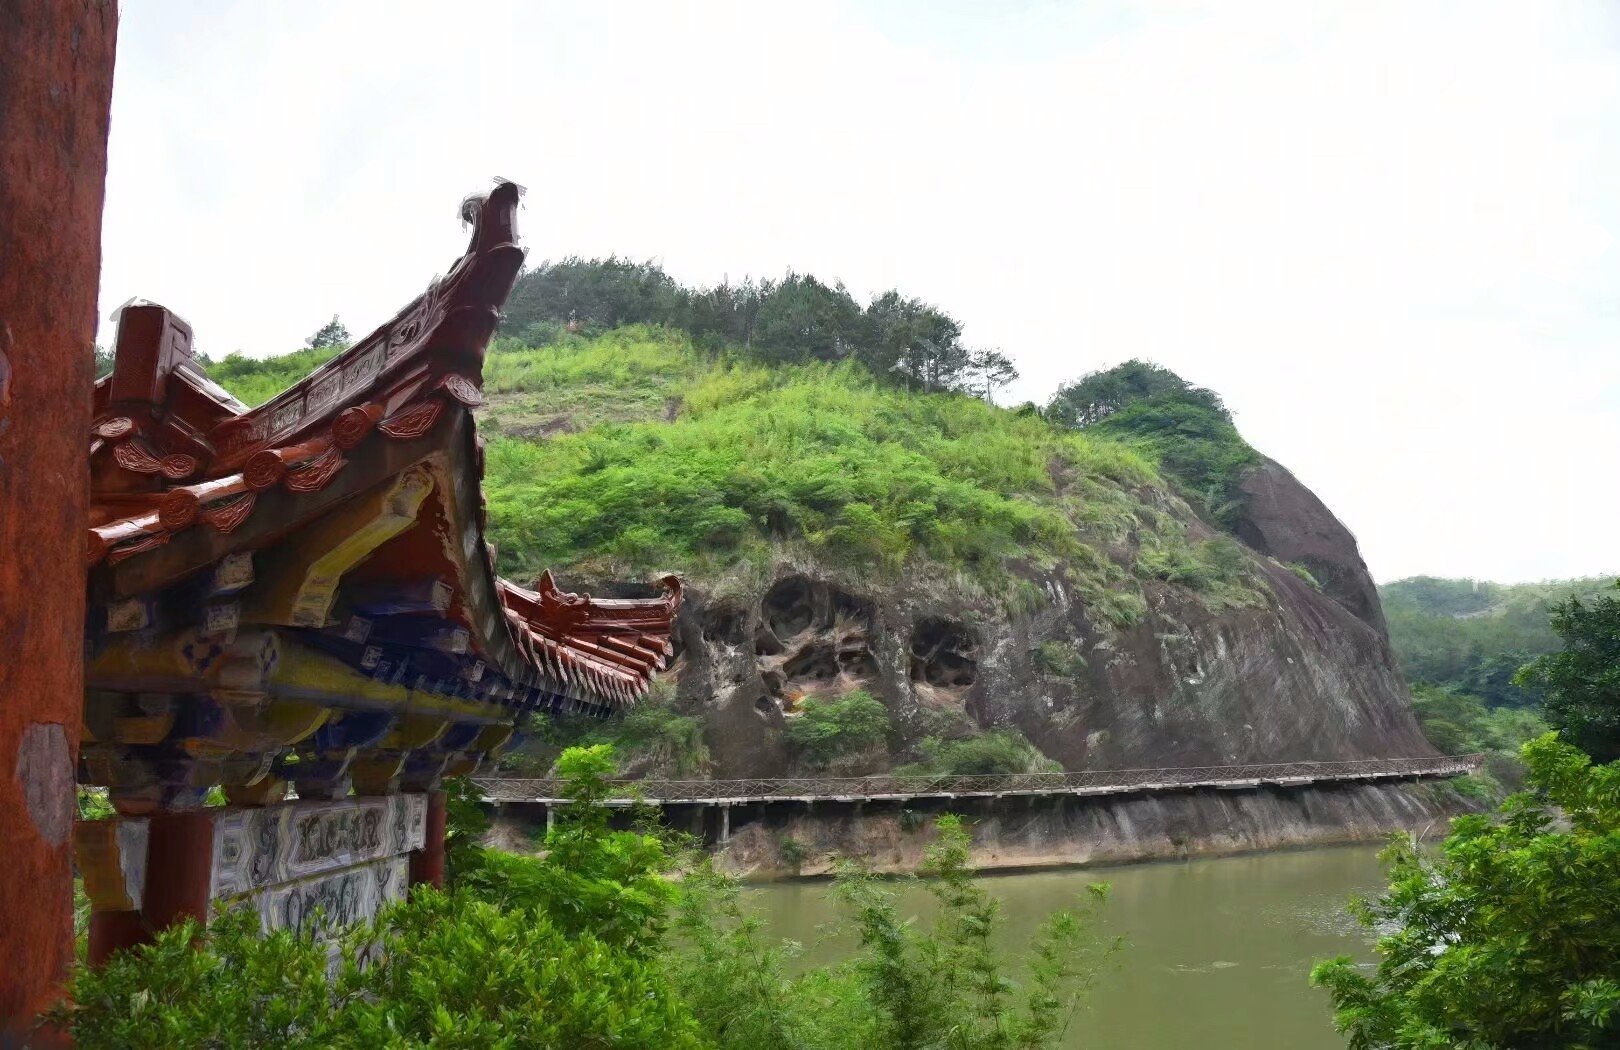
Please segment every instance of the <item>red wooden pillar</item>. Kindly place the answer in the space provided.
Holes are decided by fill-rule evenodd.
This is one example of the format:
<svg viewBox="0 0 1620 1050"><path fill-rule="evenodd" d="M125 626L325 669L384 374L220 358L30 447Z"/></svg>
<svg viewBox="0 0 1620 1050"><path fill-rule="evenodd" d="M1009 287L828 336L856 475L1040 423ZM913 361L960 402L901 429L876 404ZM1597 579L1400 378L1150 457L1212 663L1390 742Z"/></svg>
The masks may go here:
<svg viewBox="0 0 1620 1050"><path fill-rule="evenodd" d="M159 813L151 818L144 893L141 913L149 930L155 932L190 917L205 926L210 915L210 887L213 863L214 813L209 811Z"/></svg>
<svg viewBox="0 0 1620 1050"><path fill-rule="evenodd" d="M139 911L92 911L89 918L87 963L98 970L114 953L150 942L151 935Z"/></svg>
<svg viewBox="0 0 1620 1050"><path fill-rule="evenodd" d="M157 932L190 917L205 926L210 915L215 811L160 813L151 817L146 849L143 895L140 911L92 910L89 929L88 963L98 967L117 951L152 942Z"/></svg>
<svg viewBox="0 0 1620 1050"><path fill-rule="evenodd" d="M427 805L423 848L410 854L410 883L413 887L424 882L442 890L444 884L446 821L446 793L441 790L427 792Z"/></svg>
<svg viewBox="0 0 1620 1050"><path fill-rule="evenodd" d="M74 775L83 704L82 640L88 483L85 449L88 436L108 124L117 14L113 0L0 0L0 638L5 642L0 664L0 1040L4 1045L58 997L73 957L70 841L74 810Z"/></svg>

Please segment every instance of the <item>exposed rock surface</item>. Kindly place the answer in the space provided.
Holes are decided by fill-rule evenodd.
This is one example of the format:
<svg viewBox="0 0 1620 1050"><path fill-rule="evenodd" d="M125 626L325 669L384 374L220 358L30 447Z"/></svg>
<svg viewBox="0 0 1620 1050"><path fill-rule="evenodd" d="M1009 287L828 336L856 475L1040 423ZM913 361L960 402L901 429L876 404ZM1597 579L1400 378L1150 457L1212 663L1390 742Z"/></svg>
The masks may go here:
<svg viewBox="0 0 1620 1050"><path fill-rule="evenodd" d="M1247 545L1284 563L1304 565L1327 593L1386 638L1387 630L1376 587L1361 557L1354 537L1317 496L1280 465L1267 457L1239 483L1243 498L1234 531Z"/></svg>
<svg viewBox="0 0 1620 1050"><path fill-rule="evenodd" d="M1351 784L1242 791L1202 790L1168 794L1043 800L1009 799L966 805L974 868L988 870L1107 864L1225 854L1298 846L1375 841L1398 829L1430 835L1444 832L1449 817L1477 808L1441 782L1418 784ZM916 870L933 838L932 810L819 805L808 811L777 808L746 818L733 813L733 838L718 851L721 865L745 878L760 879L831 874L835 857L860 856L875 872L896 873Z"/></svg>
<svg viewBox="0 0 1620 1050"><path fill-rule="evenodd" d="M716 778L745 778L798 772L782 731L806 699L865 689L886 703L892 734L887 753L855 756L837 772L860 776L914 760L921 739L1016 727L1046 756L1068 769L1170 767L1298 760L1432 755L1411 714L1407 691L1386 640L1377 594L1349 532L1283 468L1268 460L1243 483L1249 498L1235 532L1250 546L1245 571L1256 600L1245 604L1214 602L1191 588L1139 575L1117 585L1138 592L1147 610L1136 624L1120 628L1083 601L1062 565L1018 570L1045 597L1039 608L1015 614L965 588L917 577L887 582L859 579L802 561L781 563L771 577L748 588L729 583L719 598L704 580L692 580L679 634L678 705L703 715ZM1172 508L1195 543L1217 534L1181 503ZM1302 562L1321 583L1320 591L1287 566Z"/></svg>

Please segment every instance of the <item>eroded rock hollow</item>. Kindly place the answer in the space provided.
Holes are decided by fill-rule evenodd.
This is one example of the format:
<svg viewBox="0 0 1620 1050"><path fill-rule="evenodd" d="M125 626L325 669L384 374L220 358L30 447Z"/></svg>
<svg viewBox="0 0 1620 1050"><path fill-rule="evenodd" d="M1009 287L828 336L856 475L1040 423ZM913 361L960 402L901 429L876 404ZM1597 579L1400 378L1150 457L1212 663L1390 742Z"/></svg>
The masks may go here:
<svg viewBox="0 0 1620 1050"><path fill-rule="evenodd" d="M715 778L781 775L803 769L782 731L810 702L865 690L884 704L891 725L888 747L848 757L839 770L857 776L914 761L923 742L1002 729L1022 734L1043 757L1065 768L1133 768L1431 755L1411 713L1408 695L1390 650L1375 590L1350 533L1288 472L1268 461L1252 474L1233 531L1243 542L1244 571L1253 599L1224 604L1179 583L1137 577L1114 585L1140 597L1141 615L1126 625L1080 595L1064 565L1018 570L1042 600L1023 612L937 580L864 578L801 559L783 563L754 587L718 589L694 579L680 631L676 702L682 710L702 715ZM1182 508L1189 537L1209 537L1216 532Z"/></svg>

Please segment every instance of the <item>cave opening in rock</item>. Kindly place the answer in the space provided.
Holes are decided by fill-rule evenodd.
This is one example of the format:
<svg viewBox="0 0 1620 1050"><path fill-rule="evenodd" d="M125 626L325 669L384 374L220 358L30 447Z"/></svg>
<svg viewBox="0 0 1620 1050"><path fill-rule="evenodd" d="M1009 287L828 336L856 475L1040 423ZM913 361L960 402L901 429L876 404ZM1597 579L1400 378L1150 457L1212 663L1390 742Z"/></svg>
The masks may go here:
<svg viewBox="0 0 1620 1050"><path fill-rule="evenodd" d="M780 655L785 649L778 637L768 626L762 625L755 631L754 644L756 654L764 656Z"/></svg>
<svg viewBox="0 0 1620 1050"><path fill-rule="evenodd" d="M913 680L944 688L963 689L973 685L977 677L977 639L971 628L961 622L941 617L928 617L918 621L913 631L911 670Z"/></svg>
<svg viewBox="0 0 1620 1050"><path fill-rule="evenodd" d="M707 642L718 642L733 646L740 644L743 640L746 624L746 615L743 610L731 607L717 607L708 611L703 622L702 635Z"/></svg>
<svg viewBox="0 0 1620 1050"><path fill-rule="evenodd" d="M762 603L763 618L777 639L790 639L810 628L815 620L814 592L811 580L802 576L794 576L779 581L767 592Z"/></svg>
<svg viewBox="0 0 1620 1050"><path fill-rule="evenodd" d="M853 645L846 643L839 653L838 662L844 674L860 678L875 678L879 672L871 651L863 644Z"/></svg>
<svg viewBox="0 0 1620 1050"><path fill-rule="evenodd" d="M839 668L836 651L829 645L819 643L806 646L784 664L783 670L789 680L810 680L816 682L830 682L839 676Z"/></svg>
<svg viewBox="0 0 1620 1050"><path fill-rule="evenodd" d="M854 624L870 630L874 617L874 604L868 599L856 596L835 587L830 589L829 596L830 611L835 624Z"/></svg>

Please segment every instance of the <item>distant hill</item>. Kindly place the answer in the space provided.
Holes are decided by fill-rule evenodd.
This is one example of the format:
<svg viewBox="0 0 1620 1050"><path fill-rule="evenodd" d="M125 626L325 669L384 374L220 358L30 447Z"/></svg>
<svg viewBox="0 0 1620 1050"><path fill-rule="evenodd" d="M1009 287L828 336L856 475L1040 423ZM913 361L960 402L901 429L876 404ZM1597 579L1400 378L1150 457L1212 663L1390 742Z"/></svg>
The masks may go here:
<svg viewBox="0 0 1620 1050"><path fill-rule="evenodd" d="M1538 705L1539 697L1511 683L1512 676L1523 663L1560 647L1560 641L1549 625L1549 607L1571 595L1590 596L1613 587L1614 579L1603 577L1506 585L1484 581L1418 576L1379 587L1392 643L1406 678L1415 685L1433 685L1480 697L1489 707Z"/></svg>

